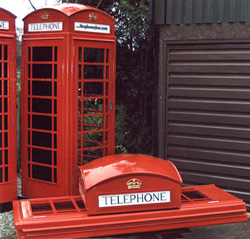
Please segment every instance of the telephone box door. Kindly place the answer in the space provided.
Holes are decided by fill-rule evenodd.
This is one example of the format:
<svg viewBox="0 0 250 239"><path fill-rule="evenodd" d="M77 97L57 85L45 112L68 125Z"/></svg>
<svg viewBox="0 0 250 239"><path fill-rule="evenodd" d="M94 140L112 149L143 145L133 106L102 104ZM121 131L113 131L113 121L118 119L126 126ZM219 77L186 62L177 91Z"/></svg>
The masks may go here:
<svg viewBox="0 0 250 239"><path fill-rule="evenodd" d="M15 130L16 130L15 114L16 106L16 88L15 90L16 84L15 73L16 69L15 58L15 39L7 38L2 38L0 34L0 203L9 202L16 198L16 134Z"/></svg>
<svg viewBox="0 0 250 239"><path fill-rule="evenodd" d="M63 153L58 151L61 137L58 128L60 121L61 108L58 104L58 97L61 93L59 88L62 84L62 55L63 49L61 40L51 42L50 40L24 41L23 58L23 63L24 73L22 85L23 95L23 103L22 108L23 112L22 127L23 131L22 144L23 191L24 195L31 197L37 197L36 193L46 196L55 195L63 195L65 189L62 185L62 175L64 175L64 164L58 160Z"/></svg>
<svg viewBox="0 0 250 239"><path fill-rule="evenodd" d="M75 75L78 98L77 96L78 102L76 105L75 111L78 117L75 117L78 134L77 155L78 153L78 166L106 155L114 154L114 140L115 131L114 133L115 118L115 43L111 42L77 40L75 43L75 54L76 58L75 69Z"/></svg>

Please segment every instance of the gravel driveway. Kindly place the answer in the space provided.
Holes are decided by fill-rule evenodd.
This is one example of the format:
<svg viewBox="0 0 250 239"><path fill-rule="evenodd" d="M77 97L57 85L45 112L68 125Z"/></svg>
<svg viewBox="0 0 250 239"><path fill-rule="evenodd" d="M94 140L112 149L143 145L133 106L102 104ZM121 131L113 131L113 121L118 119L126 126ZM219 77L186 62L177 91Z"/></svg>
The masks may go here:
<svg viewBox="0 0 250 239"><path fill-rule="evenodd" d="M0 220L1 224L0 225L0 238L3 239L12 239L16 238L16 233L14 227L13 211L9 211L11 212L0 213Z"/></svg>

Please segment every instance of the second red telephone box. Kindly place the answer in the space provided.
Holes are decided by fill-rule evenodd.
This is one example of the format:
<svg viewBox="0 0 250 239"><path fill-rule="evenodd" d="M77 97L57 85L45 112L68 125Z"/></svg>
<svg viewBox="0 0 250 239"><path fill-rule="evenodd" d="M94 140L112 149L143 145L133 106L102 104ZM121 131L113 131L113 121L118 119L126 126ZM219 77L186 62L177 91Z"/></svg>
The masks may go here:
<svg viewBox="0 0 250 239"><path fill-rule="evenodd" d="M16 44L15 21L16 16L4 9L0 8L0 211L9 209L8 204L17 197L17 188L16 183L17 179L16 154Z"/></svg>
<svg viewBox="0 0 250 239"><path fill-rule="evenodd" d="M114 28L115 20L108 14L94 8L78 4L61 4L51 8L41 9L33 12L24 18L24 29L22 55L22 150L23 195L29 197L40 197L70 195L78 193L77 167L94 159L114 153L114 127L115 67L115 55L116 39L114 35Z"/></svg>

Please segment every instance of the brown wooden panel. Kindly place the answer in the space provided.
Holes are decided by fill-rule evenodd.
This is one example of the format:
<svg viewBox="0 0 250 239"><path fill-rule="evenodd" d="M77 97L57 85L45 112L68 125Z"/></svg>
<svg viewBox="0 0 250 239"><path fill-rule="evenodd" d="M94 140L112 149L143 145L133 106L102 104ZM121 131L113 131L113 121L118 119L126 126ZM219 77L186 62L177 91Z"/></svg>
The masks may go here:
<svg viewBox="0 0 250 239"><path fill-rule="evenodd" d="M180 158L178 158L170 157L169 160L173 162L176 166L178 168L179 166L182 170L191 171L196 171L202 173L202 172L221 175L225 174L225 176L230 176L230 177L234 176L243 178L244 177L248 178L250 174L250 168L247 168L243 166L239 166L234 164L225 164L216 162L212 163L211 162L207 162L188 160L184 160Z"/></svg>
<svg viewBox="0 0 250 239"><path fill-rule="evenodd" d="M220 61L225 62L236 61L234 62L243 61L250 61L250 53L249 49L242 52L242 50L234 50L218 51L218 49L212 50L194 50L190 49L190 51L171 51L169 55L169 60L172 61L190 62L199 61L213 61L220 62Z"/></svg>
<svg viewBox="0 0 250 239"><path fill-rule="evenodd" d="M207 148L220 149L225 150L223 149L237 150L246 152L250 152L250 141L244 140L239 140L223 138L223 139L210 136L206 137L190 136L177 135L173 135L169 134L167 138L168 144L171 145L179 145L200 148L198 147Z"/></svg>
<svg viewBox="0 0 250 239"><path fill-rule="evenodd" d="M168 93L169 91L169 97L183 97L192 98L221 99L235 99L239 100L244 99L250 99L250 89L229 89L231 88L226 89L207 87L207 88L188 86L190 87L170 87Z"/></svg>
<svg viewBox="0 0 250 239"><path fill-rule="evenodd" d="M171 133L176 133L186 135L194 135L218 137L230 138L245 139L249 139L250 133L250 128L229 127L226 127L214 125L203 125L180 123L169 123L169 128L168 132Z"/></svg>
<svg viewBox="0 0 250 239"><path fill-rule="evenodd" d="M240 152L227 149L222 150L212 149L198 148L194 148L183 146L177 146L169 145L168 148L168 152L169 158L182 158L189 159L195 162L198 161L204 160L204 161L213 163L216 162L222 163L226 165L229 163L229 164L236 163L244 166L249 167L250 163L250 153L248 152ZM181 169L181 164L180 167Z"/></svg>
<svg viewBox="0 0 250 239"><path fill-rule="evenodd" d="M192 63L173 63L169 65L169 70L174 73L205 73L209 72L218 73L225 73L236 74L240 72L242 74L250 74L250 63L246 62L247 63L234 62L236 63L221 63L217 62L209 63L204 62L198 63L199 62L196 62Z"/></svg>
<svg viewBox="0 0 250 239"><path fill-rule="evenodd" d="M249 75L243 76L245 75L225 75L211 74L207 75L205 74L201 75L201 74L197 75L183 74L175 74L171 73L169 77L169 86L188 86L192 87L197 86L205 86L210 87L208 86L227 87L232 87L232 89L235 89L239 87L246 87L250 88L250 77Z"/></svg>
<svg viewBox="0 0 250 239"><path fill-rule="evenodd" d="M250 113L250 102L237 101L223 100L217 100L197 99L188 99L183 98L181 99L170 99L168 103L169 109L179 109L197 111L203 110L204 111L234 112L245 112Z"/></svg>
<svg viewBox="0 0 250 239"><path fill-rule="evenodd" d="M184 181L184 182L187 181L193 184L202 184L200 183L208 184L212 182L219 187L231 189L231 188L241 190L249 189L250 187L250 182L249 180L236 178L231 177L227 177L216 175L211 175L202 173L188 172L182 171L181 174Z"/></svg>
<svg viewBox="0 0 250 239"><path fill-rule="evenodd" d="M206 112L195 112L175 111L170 111L169 109L168 114L168 120L170 121L187 122L187 123L191 122L203 124L207 124L208 123L221 125L219 124L228 125L239 125L237 126L242 127L244 126L249 127L250 125L250 115L242 113L243 114L231 113L232 114L225 112L226 113Z"/></svg>

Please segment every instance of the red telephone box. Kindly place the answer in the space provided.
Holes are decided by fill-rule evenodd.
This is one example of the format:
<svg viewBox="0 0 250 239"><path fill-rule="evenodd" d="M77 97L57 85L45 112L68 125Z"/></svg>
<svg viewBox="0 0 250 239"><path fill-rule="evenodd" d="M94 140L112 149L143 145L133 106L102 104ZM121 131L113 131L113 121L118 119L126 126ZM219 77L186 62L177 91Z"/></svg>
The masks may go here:
<svg viewBox="0 0 250 239"><path fill-rule="evenodd" d="M4 9L0 8L0 209L5 210L9 202L17 198L16 179L17 170L16 165L16 44L15 21L16 16Z"/></svg>
<svg viewBox="0 0 250 239"><path fill-rule="evenodd" d="M78 4L59 4L54 7L42 9L32 12L24 18L24 29L22 55L22 123L21 127L22 141L21 153L22 161L23 195L29 197L57 196L78 194L78 183L77 167L94 159L114 153L115 79L115 55L116 39L114 35L114 28L115 20L108 14L94 8Z"/></svg>

